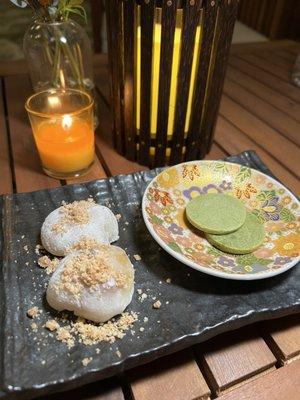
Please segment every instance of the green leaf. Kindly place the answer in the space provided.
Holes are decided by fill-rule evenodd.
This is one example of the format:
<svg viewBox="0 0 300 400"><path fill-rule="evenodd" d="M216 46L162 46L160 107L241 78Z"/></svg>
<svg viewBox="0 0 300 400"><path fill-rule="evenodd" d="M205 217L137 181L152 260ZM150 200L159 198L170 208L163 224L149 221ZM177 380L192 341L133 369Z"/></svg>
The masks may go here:
<svg viewBox="0 0 300 400"><path fill-rule="evenodd" d="M260 210L255 209L251 211L251 214L255 215L258 219L260 222L264 223L266 220L262 214L261 214Z"/></svg>
<svg viewBox="0 0 300 400"><path fill-rule="evenodd" d="M227 165L223 162L216 162L214 165L214 170L228 172L228 170Z"/></svg>
<svg viewBox="0 0 300 400"><path fill-rule="evenodd" d="M275 190L268 191L266 190L264 191L262 191L258 196L257 194L256 198L263 201L270 200L276 196L276 194Z"/></svg>
<svg viewBox="0 0 300 400"><path fill-rule="evenodd" d="M163 220L158 217L154 215L152 217L151 215L151 220L153 224L160 225L164 224L163 223Z"/></svg>
<svg viewBox="0 0 300 400"><path fill-rule="evenodd" d="M243 165L238 173L237 172L236 179L237 181L242 182L251 177L251 169L248 167L244 166Z"/></svg>
<svg viewBox="0 0 300 400"><path fill-rule="evenodd" d="M282 208L280 212L280 219L286 222L290 222L295 220L295 217L291 211L287 208Z"/></svg>
<svg viewBox="0 0 300 400"><path fill-rule="evenodd" d="M180 253L181 255L182 253L182 252L179 246L174 242L170 242L169 244L168 242L168 246L173 250L176 252Z"/></svg>

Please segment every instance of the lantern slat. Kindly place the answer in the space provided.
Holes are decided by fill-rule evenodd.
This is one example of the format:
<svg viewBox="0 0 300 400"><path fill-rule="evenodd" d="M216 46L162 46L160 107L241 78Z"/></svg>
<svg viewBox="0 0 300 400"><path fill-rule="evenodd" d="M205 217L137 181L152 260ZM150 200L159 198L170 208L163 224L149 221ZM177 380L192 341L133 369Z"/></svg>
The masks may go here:
<svg viewBox="0 0 300 400"><path fill-rule="evenodd" d="M121 153L123 153L122 136L122 122L121 118L123 114L122 109L121 93L123 89L122 84L123 77L120 50L120 44L122 35L121 22L121 17L119 9L120 4L118 0L107 0L106 3L107 20L108 42L109 49L112 80L112 95L114 111L114 140L117 150Z"/></svg>
<svg viewBox="0 0 300 400"><path fill-rule="evenodd" d="M208 153L213 141L213 134L216 120L216 116L219 108L228 59L234 25L238 9L238 0L228 0L220 3L219 15L217 23L217 29L219 37L216 37L216 52L215 63L211 79L212 83L211 89L205 107L206 110L210 110L205 113L205 118L203 126L203 138L204 142L199 149L200 149L198 156L202 158Z"/></svg>
<svg viewBox="0 0 300 400"><path fill-rule="evenodd" d="M155 147L155 160L154 162L155 166L161 166L165 164L166 154L168 121L169 107L171 80L172 64L173 58L174 36L176 20L177 0L162 0L162 16L161 39L160 68L159 75L159 87L157 119L157 125Z"/></svg>
<svg viewBox="0 0 300 400"><path fill-rule="evenodd" d="M154 21L155 0L141 0L140 18L141 24L141 86L140 95L141 99L140 120L139 145L138 160L140 164L149 165L150 153L150 126L151 104L151 82L152 60L153 29Z"/></svg>
<svg viewBox="0 0 300 400"><path fill-rule="evenodd" d="M135 10L135 6L134 2L130 0L126 0L123 4L124 24L124 47L123 51L124 59L124 121L125 143L125 156L131 160L134 160L136 151L135 135L134 112L134 68L135 64L134 57L134 31L135 27L134 22Z"/></svg>
<svg viewBox="0 0 300 400"><path fill-rule="evenodd" d="M199 150L195 147L197 138L199 138L198 143L201 142L202 137L201 126L201 122L206 91L208 84L208 80L209 68L213 43L217 13L217 5L215 0L206 0L204 4L202 15L202 26L200 56L196 76L192 109L190 123L187 140L187 146L185 160L192 160L196 158Z"/></svg>
<svg viewBox="0 0 300 400"><path fill-rule="evenodd" d="M184 142L185 124L190 86L192 65L193 61L196 31L201 14L202 0L195 0L194 2L190 1L187 1L184 8L182 32L181 51L177 88L176 103L174 125L174 129L172 139L172 147L170 159L170 165L181 161L182 157L182 151Z"/></svg>

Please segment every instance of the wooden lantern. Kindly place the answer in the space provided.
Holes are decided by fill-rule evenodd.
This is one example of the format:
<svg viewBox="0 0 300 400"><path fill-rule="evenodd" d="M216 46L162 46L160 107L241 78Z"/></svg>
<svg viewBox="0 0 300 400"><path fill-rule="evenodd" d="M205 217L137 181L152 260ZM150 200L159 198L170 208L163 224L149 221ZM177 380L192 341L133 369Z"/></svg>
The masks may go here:
<svg viewBox="0 0 300 400"><path fill-rule="evenodd" d="M214 128L221 96L227 61L238 4L238 0L118 0L106 0L108 43L114 118L114 139L117 150L129 159L151 167L161 166L204 157L211 147Z"/></svg>

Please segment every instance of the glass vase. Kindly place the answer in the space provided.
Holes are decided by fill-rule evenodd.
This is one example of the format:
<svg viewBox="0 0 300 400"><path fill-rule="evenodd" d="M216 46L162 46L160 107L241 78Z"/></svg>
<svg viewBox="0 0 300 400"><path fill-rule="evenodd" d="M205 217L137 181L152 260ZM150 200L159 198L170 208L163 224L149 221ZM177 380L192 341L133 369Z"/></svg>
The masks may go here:
<svg viewBox="0 0 300 400"><path fill-rule="evenodd" d="M36 20L30 25L25 34L23 44L24 53L26 58L30 75L32 85L35 92L40 92L49 89L53 89L69 88L87 91L94 99L93 63L93 55L90 40L84 28L73 20L69 19L61 22L44 22ZM97 125L96 119L94 124Z"/></svg>

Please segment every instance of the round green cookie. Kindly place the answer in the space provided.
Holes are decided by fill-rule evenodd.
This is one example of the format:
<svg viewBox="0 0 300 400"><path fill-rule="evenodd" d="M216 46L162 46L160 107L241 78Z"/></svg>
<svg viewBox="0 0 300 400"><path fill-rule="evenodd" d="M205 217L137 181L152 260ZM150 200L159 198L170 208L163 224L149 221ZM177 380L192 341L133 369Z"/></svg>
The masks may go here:
<svg viewBox="0 0 300 400"><path fill-rule="evenodd" d="M246 219L244 224L239 229L234 232L228 234L222 235L206 234L207 240L213 245L219 249L225 252L235 254L246 254L251 252L258 248L262 244L264 237L264 228L257 218L254 214L247 213Z"/></svg>
<svg viewBox="0 0 300 400"><path fill-rule="evenodd" d="M210 194L199 195L188 203L186 207L186 216L190 223L197 228L207 233L222 234L233 232L242 226L245 221L246 215L246 209L243 203L235 197L219 193L208 193Z"/></svg>

